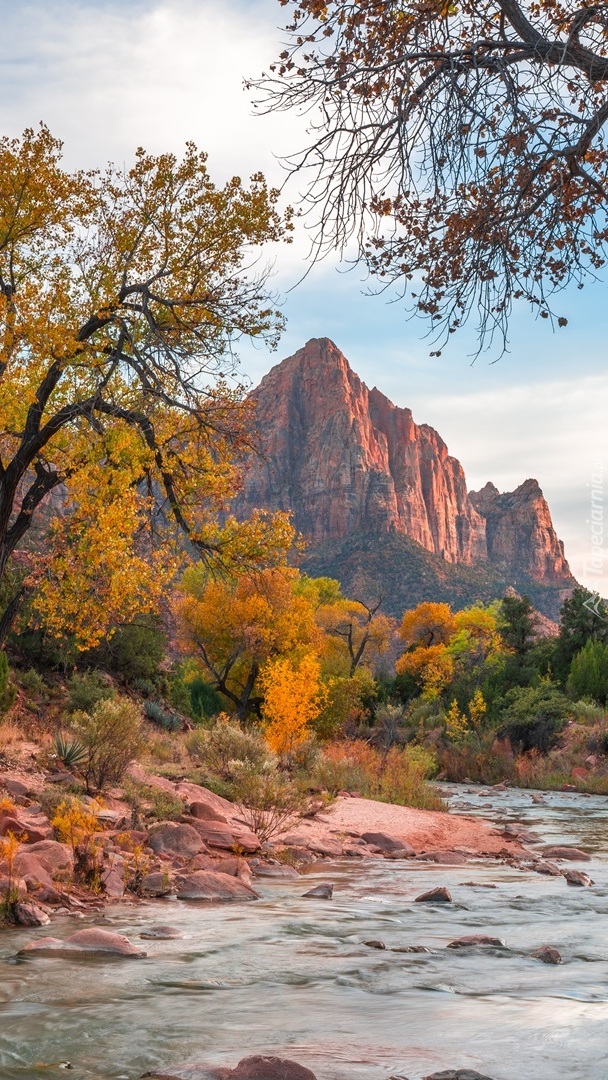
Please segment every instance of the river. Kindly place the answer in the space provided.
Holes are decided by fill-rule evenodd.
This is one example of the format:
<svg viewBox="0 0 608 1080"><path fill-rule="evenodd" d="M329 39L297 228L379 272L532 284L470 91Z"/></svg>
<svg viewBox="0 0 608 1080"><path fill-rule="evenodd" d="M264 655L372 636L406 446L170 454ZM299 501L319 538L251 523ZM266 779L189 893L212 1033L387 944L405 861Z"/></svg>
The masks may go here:
<svg viewBox="0 0 608 1080"><path fill-rule="evenodd" d="M527 791L492 792L489 798L452 785L444 789L453 810L480 815L497 822L519 822L536 831L544 842L581 846L593 854L592 863L576 864L597 882L593 888L569 887L565 880L478 861L456 868L377 860L327 862L299 880L257 882L261 900L238 906L202 906L173 902L121 904L92 919L57 918L50 929L5 931L0 937L0 1080L71 1077L75 1080L136 1080L145 1070L187 1061L234 1065L240 1058L259 1051L293 1058L312 1069L320 1080L384 1080L397 1075L416 1080L440 1069L469 1067L498 1080L605 1080L608 1075L608 799L569 793L546 793L543 805L534 805ZM125 932L135 943L146 924L169 923L185 934L182 940L145 942L149 958L137 961L112 960L14 959L18 947L35 936L65 936L88 924ZM471 933L487 933L504 939L508 948L446 950L449 940ZM455 902L442 905L414 904L413 899L432 885L448 885ZM557 946L565 961L559 966L546 965L526 955L542 943ZM332 901L303 900L301 893L323 880L335 883ZM396 953L388 950L409 945L427 945L429 953ZM364 946L368 938L384 941L386 952ZM497 883L496 890L462 883Z"/></svg>

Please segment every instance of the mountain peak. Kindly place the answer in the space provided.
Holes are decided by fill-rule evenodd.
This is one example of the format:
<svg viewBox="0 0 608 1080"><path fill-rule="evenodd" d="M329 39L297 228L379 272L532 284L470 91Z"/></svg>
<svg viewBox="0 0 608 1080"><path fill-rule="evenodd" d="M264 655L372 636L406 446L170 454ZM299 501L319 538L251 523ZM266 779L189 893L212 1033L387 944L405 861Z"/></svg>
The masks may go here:
<svg viewBox="0 0 608 1080"><path fill-rule="evenodd" d="M468 493L463 469L432 426L415 424L410 410L397 407L377 388L368 389L331 338L312 338L292 356L273 367L252 393L263 458L252 463L235 510L243 517L255 507L290 511L297 529L314 545L355 535L403 534L448 564L496 564L507 572L528 572L539 582L570 585L572 580L562 547L553 529L549 509L536 480L528 479L513 492L501 494L491 481L479 492Z"/></svg>

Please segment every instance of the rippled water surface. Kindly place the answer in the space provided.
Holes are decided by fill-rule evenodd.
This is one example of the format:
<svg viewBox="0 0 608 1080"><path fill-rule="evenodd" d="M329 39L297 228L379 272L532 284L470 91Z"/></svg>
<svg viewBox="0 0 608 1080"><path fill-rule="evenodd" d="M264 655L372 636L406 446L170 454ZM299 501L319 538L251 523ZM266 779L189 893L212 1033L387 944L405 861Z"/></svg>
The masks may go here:
<svg viewBox="0 0 608 1080"><path fill-rule="evenodd" d="M208 907L173 902L115 907L95 921L69 918L52 923L53 936L64 936L85 925L104 925L136 939L146 925L165 921L185 932L184 940L145 943L149 958L143 961L42 959L13 960L19 945L50 930L10 931L0 936L0 1080L72 1076L74 1080L137 1079L146 1069L188 1061L233 1064L253 1052L280 1053L306 1064L323 1080L384 1080L397 1073L415 1080L440 1069L471 1067L497 1080L606 1080L608 1076L608 799L550 792L539 806L524 792L491 793L490 799L450 787L452 809L502 822L521 822L538 833L544 842L580 845L593 853L593 862L580 865L597 882L593 888L570 888L564 880L479 862L457 867L431 867L402 862L344 860L323 865L299 880L257 883L262 900L245 905ZM470 933L488 933L506 940L507 949L446 950L449 940ZM415 896L439 883L449 886L455 902L450 905L413 904ZM542 944L556 945L565 960L558 968L531 959L526 952ZM335 883L332 901L304 900L300 894L319 881ZM432 948L431 954L393 953L389 949L414 944ZM367 939L380 939L388 946L384 953L362 945ZM497 883L496 890L462 883ZM74 1066L68 1074L59 1065L66 1060Z"/></svg>

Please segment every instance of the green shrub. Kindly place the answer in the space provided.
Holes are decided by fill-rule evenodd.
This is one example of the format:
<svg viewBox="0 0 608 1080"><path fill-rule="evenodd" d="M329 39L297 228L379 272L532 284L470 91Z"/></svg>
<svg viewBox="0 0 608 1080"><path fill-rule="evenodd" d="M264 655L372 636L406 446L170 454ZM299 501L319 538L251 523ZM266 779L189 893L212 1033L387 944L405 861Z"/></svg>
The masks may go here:
<svg viewBox="0 0 608 1080"><path fill-rule="evenodd" d="M181 718L165 710L159 702L151 701L147 701L144 705L144 710L146 715L149 720L162 730L173 733L179 731L182 725Z"/></svg>
<svg viewBox="0 0 608 1080"><path fill-rule="evenodd" d="M187 742L188 751L211 773L228 780L236 774L240 766L251 766L255 769L263 769L273 757L261 733L241 728L238 723L230 721L227 716L220 716L211 730L197 730L190 735Z"/></svg>
<svg viewBox="0 0 608 1080"><path fill-rule="evenodd" d="M191 716L199 720L206 719L218 715L222 710L223 706L222 697L206 682L201 677L196 677L186 684L189 692Z"/></svg>
<svg viewBox="0 0 608 1080"><path fill-rule="evenodd" d="M114 692L101 675L96 672L88 672L73 675L68 682L69 692L66 707L68 713L83 712L90 713L99 702L109 699L113 696Z"/></svg>
<svg viewBox="0 0 608 1080"><path fill-rule="evenodd" d="M137 705L126 697L98 700L91 713L81 712L75 714L73 718L74 731L87 750L87 758L81 768L88 792L92 787L101 791L107 786L121 780L129 763L143 750L145 743L141 714Z"/></svg>
<svg viewBox="0 0 608 1080"><path fill-rule="evenodd" d="M0 714L7 712L14 703L16 695L16 689L10 681L10 672L8 660L6 653L3 649L0 653Z"/></svg>
<svg viewBox="0 0 608 1080"><path fill-rule="evenodd" d="M95 662L111 671L120 675L129 683L138 678L151 679L156 676L165 657L167 643L165 634L158 623L133 622L116 630L112 637L102 643L91 655Z"/></svg>
<svg viewBox="0 0 608 1080"><path fill-rule="evenodd" d="M31 668L19 674L19 683L21 687L27 694L31 695L40 696L46 693L46 685L40 673L33 668Z"/></svg>
<svg viewBox="0 0 608 1080"><path fill-rule="evenodd" d="M502 724L498 733L501 738L508 738L515 751L523 753L533 750L546 753L554 746L564 726L570 706L568 699L555 685L548 682L543 682L537 686L512 688L505 696L501 716Z"/></svg>
<svg viewBox="0 0 608 1080"><path fill-rule="evenodd" d="M608 643L590 639L574 657L571 663L567 686L569 691L574 695L581 697L586 696L602 704L606 703L608 695Z"/></svg>

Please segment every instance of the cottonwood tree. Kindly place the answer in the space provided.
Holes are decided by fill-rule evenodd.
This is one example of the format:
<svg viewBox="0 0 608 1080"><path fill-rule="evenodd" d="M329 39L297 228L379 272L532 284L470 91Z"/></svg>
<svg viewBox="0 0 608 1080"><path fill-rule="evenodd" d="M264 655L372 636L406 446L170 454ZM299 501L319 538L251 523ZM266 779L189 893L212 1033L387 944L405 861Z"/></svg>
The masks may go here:
<svg viewBox="0 0 608 1080"><path fill-rule="evenodd" d="M115 618L127 618L151 603L169 563L154 564L159 539L168 542L171 521L203 559L228 569L265 559L273 545L284 546L292 537L285 521L258 518L244 527L231 520L220 530L216 513L239 487L239 457L249 444L249 415L241 390L226 381L234 371L233 342L243 335L276 341L281 324L256 265L262 245L289 236L290 216L277 212L277 195L258 173L247 186L238 177L217 188L209 177L205 155L189 143L181 160L170 154L152 156L139 149L131 168L108 167L105 172L71 172L62 167L60 142L44 126L17 139L0 139L0 589L5 603L0 615L0 645L26 592L37 587L46 620L70 626L85 645L95 644Z"/></svg>
<svg viewBox="0 0 608 1080"><path fill-rule="evenodd" d="M554 294L573 281L580 286L606 262L608 159L605 130L608 115L608 5L548 0L328 0L278 0L292 11L286 46L275 66L256 85L259 105L268 110L294 110L310 117L310 143L289 161L290 168L304 176L317 254L357 239L359 256L380 280L409 294L413 308L430 319L435 339L442 343L474 313L481 347L495 337L504 346L513 299L523 298L544 318L553 318Z"/></svg>
<svg viewBox="0 0 608 1080"><path fill-rule="evenodd" d="M308 598L297 592L298 571L287 567L268 568L259 572L247 572L228 579L213 579L204 563L186 569L174 604L181 647L200 662L203 675L214 689L229 702L239 720L248 720L252 715L260 719L262 714L263 694L260 687L261 670L276 658L297 659L299 651L316 651L322 640L322 634L315 622L315 610Z"/></svg>

